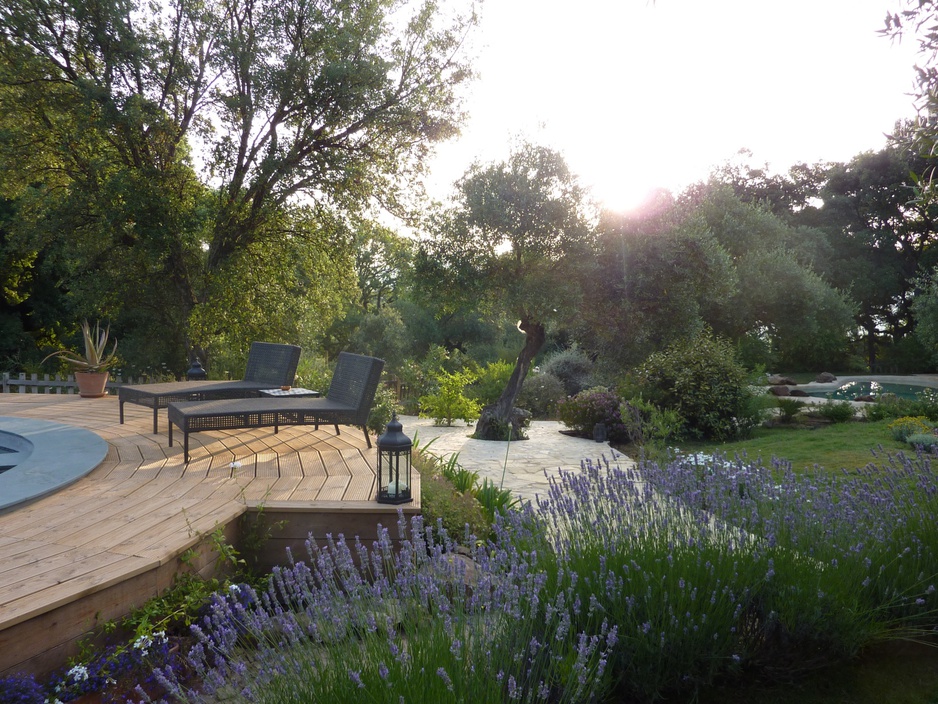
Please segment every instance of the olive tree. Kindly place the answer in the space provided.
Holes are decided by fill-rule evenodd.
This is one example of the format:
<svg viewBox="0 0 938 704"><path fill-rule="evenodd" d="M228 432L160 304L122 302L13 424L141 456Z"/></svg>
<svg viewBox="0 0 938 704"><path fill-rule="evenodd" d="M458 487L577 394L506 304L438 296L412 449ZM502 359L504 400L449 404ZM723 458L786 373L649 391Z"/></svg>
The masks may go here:
<svg viewBox="0 0 938 704"><path fill-rule="evenodd" d="M504 439L510 427L513 438L522 433L512 409L531 364L545 343L547 324L565 317L572 318L577 310L582 275L592 259L589 255L593 232L586 194L558 151L525 143L504 162L472 166L456 185L453 206L436 213L429 222L417 256L415 278L424 291L446 302L449 309L472 307L513 316L524 339L511 375L497 403L484 409L476 428L476 438Z"/></svg>

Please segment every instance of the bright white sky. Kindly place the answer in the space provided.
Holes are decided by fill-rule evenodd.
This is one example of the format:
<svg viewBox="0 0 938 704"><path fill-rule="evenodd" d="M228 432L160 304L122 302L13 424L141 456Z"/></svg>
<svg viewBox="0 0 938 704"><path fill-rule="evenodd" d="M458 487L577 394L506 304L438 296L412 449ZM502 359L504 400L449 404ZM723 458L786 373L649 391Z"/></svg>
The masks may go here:
<svg viewBox="0 0 938 704"><path fill-rule="evenodd" d="M907 37L900 46L879 35L887 10L897 10L896 0L564 0L484 0L480 35L475 39L479 77L467 100L469 119L460 140L441 146L431 168L431 194L443 198L473 160L487 162L505 159L519 136L561 150L573 170L607 208L624 209L636 205L650 189L661 186L676 191L700 179L744 148L753 151L752 162L783 172L794 162L845 161L864 151L881 149L896 120L914 116L912 97L916 43Z"/></svg>

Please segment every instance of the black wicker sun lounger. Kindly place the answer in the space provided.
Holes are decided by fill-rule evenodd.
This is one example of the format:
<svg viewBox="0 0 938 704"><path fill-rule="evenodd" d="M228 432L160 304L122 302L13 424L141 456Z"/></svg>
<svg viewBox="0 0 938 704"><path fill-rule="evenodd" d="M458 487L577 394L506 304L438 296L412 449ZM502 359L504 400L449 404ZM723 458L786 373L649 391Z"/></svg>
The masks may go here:
<svg viewBox="0 0 938 704"><path fill-rule="evenodd" d="M169 445L173 446L173 425L183 431L184 461L189 463L189 450L188 437L191 432L248 428L273 427L275 434L281 425L311 425L332 424L339 435L339 424L358 426L363 430L368 448L371 444L367 423L384 364L381 359L342 352L339 358L326 398L296 398L274 397L172 402L168 404L169 434Z"/></svg>
<svg viewBox="0 0 938 704"><path fill-rule="evenodd" d="M257 397L262 389L278 388L293 383L301 351L300 346L274 343L253 342L250 349L246 371L242 380L232 381L191 381L121 386L118 390L120 424L124 424L124 404L128 402L153 408L153 432L157 434L158 422L158 409L167 407L171 402L196 401L215 399L231 399Z"/></svg>

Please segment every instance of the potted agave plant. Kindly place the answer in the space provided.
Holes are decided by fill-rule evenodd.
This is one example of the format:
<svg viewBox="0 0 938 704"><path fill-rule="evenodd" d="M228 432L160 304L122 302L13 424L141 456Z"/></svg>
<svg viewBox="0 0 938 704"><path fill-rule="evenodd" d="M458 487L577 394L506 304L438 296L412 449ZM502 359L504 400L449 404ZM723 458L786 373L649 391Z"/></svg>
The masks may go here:
<svg viewBox="0 0 938 704"><path fill-rule="evenodd" d="M116 356L117 343L115 340L109 354L106 349L109 335L109 327L102 330L99 322L92 328L86 319L82 324L84 355L68 350L61 350L48 355L43 362L53 357L60 357L74 368L80 396L87 398L98 398L106 395L106 385L109 375L107 369L117 361Z"/></svg>

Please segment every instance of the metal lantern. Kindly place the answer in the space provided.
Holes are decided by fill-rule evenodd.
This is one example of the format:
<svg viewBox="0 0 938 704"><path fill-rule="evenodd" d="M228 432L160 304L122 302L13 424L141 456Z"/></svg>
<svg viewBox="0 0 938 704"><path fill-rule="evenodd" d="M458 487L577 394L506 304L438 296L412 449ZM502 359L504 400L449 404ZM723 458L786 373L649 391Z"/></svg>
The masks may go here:
<svg viewBox="0 0 938 704"><path fill-rule="evenodd" d="M381 503L400 504L412 501L411 461L412 441L402 431L402 426L394 413L391 422L387 425L386 432L377 439L378 466L377 470L378 486L377 501Z"/></svg>
<svg viewBox="0 0 938 704"><path fill-rule="evenodd" d="M193 381L194 380L207 380L207 374L198 358L194 358L190 368L187 372L187 380Z"/></svg>

